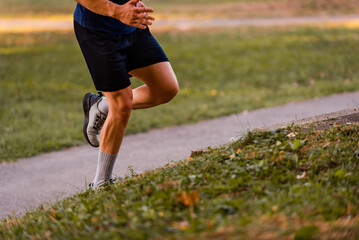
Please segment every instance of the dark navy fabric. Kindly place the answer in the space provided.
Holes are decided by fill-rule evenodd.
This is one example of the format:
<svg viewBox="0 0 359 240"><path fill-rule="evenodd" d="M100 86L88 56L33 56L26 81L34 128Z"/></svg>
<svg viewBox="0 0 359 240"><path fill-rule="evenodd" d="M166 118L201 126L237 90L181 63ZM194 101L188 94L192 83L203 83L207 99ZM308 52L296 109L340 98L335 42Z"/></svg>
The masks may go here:
<svg viewBox="0 0 359 240"><path fill-rule="evenodd" d="M109 17L103 16L95 13L87 9L78 3L74 12L74 20L82 26L91 29L116 34L128 34L132 32L137 28L129 26L116 19ZM129 1L127 0L115 0L111 1L121 5Z"/></svg>
<svg viewBox="0 0 359 240"><path fill-rule="evenodd" d="M81 49L91 74L94 83L97 90L108 92L118 91L127 87L131 84L129 79L130 77L129 72L132 70L152 65L161 62L169 61L166 55L156 40L150 32L149 28L145 29L136 29L132 32L128 34L113 34L101 31L86 28L80 25L75 20L74 27L76 36Z"/></svg>

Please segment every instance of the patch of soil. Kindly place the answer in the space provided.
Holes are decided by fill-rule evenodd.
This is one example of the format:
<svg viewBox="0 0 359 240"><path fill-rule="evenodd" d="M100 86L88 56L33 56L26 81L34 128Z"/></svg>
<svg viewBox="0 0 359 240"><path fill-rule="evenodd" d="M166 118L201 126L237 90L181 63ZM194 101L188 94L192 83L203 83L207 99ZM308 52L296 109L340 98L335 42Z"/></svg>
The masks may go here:
<svg viewBox="0 0 359 240"><path fill-rule="evenodd" d="M334 127L338 127L344 125L349 126L353 124L359 124L359 112L355 112L350 114L333 117L327 116L326 119L323 119L319 121L315 121L311 123L306 123L302 125L301 133L305 133L313 130L316 131L321 131L330 129ZM355 111L357 110L352 110Z"/></svg>
<svg viewBox="0 0 359 240"><path fill-rule="evenodd" d="M359 112L357 113L356 113L344 116L337 117L322 121L317 122L311 125L313 126L315 130L325 130L341 125L351 125L357 123L359 123Z"/></svg>

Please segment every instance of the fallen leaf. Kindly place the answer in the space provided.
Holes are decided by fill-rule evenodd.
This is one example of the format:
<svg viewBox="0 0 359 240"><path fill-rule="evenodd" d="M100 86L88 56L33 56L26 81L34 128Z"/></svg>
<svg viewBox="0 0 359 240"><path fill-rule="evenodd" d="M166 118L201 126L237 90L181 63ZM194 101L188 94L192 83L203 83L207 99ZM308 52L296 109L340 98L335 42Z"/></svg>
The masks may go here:
<svg viewBox="0 0 359 240"><path fill-rule="evenodd" d="M150 186L147 186L145 189L145 191L146 195L150 195L152 192L152 190Z"/></svg>
<svg viewBox="0 0 359 240"><path fill-rule="evenodd" d="M272 206L272 211L277 211L278 210L278 206L277 205L273 205L275 206Z"/></svg>
<svg viewBox="0 0 359 240"><path fill-rule="evenodd" d="M214 89L214 90L211 91L211 95L214 96L218 95L218 91Z"/></svg>
<svg viewBox="0 0 359 240"><path fill-rule="evenodd" d="M206 220L205 223L206 221L207 228L211 229L212 227L213 229L213 225L214 225L212 221L210 220Z"/></svg>
<svg viewBox="0 0 359 240"><path fill-rule="evenodd" d="M192 207L199 202L200 199L199 192L198 190L195 190L189 193L185 192L186 191L181 190L177 196L177 201L182 204L186 206L192 206Z"/></svg>

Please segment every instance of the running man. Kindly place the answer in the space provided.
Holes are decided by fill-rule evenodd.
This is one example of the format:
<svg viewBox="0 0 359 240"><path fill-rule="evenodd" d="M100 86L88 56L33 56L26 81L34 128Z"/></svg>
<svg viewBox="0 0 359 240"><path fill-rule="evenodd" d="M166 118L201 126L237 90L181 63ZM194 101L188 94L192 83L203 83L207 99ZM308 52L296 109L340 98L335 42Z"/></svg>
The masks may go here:
<svg viewBox="0 0 359 240"><path fill-rule="evenodd" d="M124 135L130 115L132 109L140 109L153 107L167 102L174 98L179 89L176 77L167 57L158 43L151 34L148 27L155 19L149 14L154 11L138 0L75 0L78 2L74 14L74 28L77 39L86 62L96 89L102 92L104 96L88 93L84 96L83 105L85 116L83 131L87 142L94 147L99 147L98 162L95 178L90 184L90 188L96 188L113 181L112 175L113 169ZM130 79L132 75L145 83L136 89L131 89Z"/></svg>

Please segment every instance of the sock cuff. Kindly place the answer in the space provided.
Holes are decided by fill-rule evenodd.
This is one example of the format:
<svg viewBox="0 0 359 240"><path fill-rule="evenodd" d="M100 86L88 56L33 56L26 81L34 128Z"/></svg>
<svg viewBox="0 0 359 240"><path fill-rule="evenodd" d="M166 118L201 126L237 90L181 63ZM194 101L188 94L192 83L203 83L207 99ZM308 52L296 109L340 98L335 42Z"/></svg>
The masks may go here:
<svg viewBox="0 0 359 240"><path fill-rule="evenodd" d="M108 154L104 152L100 149L99 150L99 156L100 154L102 158L107 160L108 159L112 159L117 157L119 155L117 154L112 154L114 155Z"/></svg>

